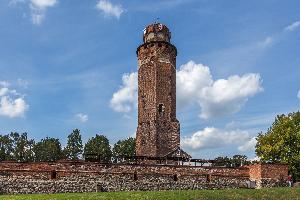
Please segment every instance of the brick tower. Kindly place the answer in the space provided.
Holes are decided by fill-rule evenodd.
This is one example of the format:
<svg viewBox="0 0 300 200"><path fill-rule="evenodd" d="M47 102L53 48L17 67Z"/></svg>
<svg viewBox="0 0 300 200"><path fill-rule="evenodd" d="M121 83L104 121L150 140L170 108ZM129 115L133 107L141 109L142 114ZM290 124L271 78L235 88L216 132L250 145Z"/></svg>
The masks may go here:
<svg viewBox="0 0 300 200"><path fill-rule="evenodd" d="M165 25L158 23L153 23L155 24L148 25L144 31L143 38L143 44L137 48L138 66L138 124L136 136L136 156L162 157L167 156L171 153L179 149L180 145L180 126L179 122L176 118L176 62L177 50L175 46L170 43L171 35L170 31Z"/></svg>

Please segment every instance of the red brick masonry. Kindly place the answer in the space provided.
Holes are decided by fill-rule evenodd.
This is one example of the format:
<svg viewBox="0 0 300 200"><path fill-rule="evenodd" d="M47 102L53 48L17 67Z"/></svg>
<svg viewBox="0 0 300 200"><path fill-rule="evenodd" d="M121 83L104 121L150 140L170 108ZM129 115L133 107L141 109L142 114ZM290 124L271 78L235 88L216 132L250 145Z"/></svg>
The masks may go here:
<svg viewBox="0 0 300 200"><path fill-rule="evenodd" d="M288 169L286 165L270 164L258 164L236 168L187 166L165 165L144 165L114 164L106 165L97 163L85 162L67 162L45 163L26 163L0 162L0 192L5 194L26 193L44 193L67 192L120 191L141 190L158 190L181 189L204 189L254 187L272 187L277 186L288 176Z"/></svg>

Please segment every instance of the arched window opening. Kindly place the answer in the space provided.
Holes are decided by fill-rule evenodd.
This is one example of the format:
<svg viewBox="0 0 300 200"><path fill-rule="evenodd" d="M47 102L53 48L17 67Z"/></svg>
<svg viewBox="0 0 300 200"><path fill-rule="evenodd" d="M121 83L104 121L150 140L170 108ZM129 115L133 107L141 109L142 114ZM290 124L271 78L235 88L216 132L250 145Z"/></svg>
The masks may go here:
<svg viewBox="0 0 300 200"><path fill-rule="evenodd" d="M158 111L160 114L164 112L164 108L163 104L159 104L158 109Z"/></svg>

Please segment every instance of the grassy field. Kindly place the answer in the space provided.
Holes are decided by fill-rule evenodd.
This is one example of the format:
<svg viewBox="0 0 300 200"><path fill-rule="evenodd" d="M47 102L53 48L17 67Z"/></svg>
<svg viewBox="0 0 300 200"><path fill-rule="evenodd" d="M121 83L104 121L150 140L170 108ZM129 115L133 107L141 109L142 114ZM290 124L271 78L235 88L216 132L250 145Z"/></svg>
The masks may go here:
<svg viewBox="0 0 300 200"><path fill-rule="evenodd" d="M253 189L221 190L207 190L185 191L169 191L147 192L119 192L97 193L77 193L55 194L47 194L39 195L41 194L25 195L4 195L0 196L0 199L15 200L41 200L45 199L60 200L78 199L85 200L99 200L114 199L123 200L127 199L132 200L137 200L141 199L148 200L171 200L175 199L182 200L194 200L198 199L209 200L227 200L225 199L231 200L235 199L240 200L256 200L260 199L271 200L300 200L300 188L274 188L270 189L263 189L257 190Z"/></svg>

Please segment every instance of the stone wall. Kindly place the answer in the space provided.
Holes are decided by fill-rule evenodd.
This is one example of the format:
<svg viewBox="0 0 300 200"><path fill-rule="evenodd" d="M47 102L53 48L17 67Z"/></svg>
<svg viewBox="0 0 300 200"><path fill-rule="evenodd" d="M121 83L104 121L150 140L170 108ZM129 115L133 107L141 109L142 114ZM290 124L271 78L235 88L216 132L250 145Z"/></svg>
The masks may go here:
<svg viewBox="0 0 300 200"><path fill-rule="evenodd" d="M273 181L270 173L268 179L254 179L251 181L250 176L251 167L230 168L216 167L180 166L168 165L146 165L114 164L106 165L97 163L81 162L34 163L24 163L2 162L0 165L0 192L4 194L31 193L84 192L109 191L124 191L147 190L203 189L216 189L250 187L251 183L257 183L262 184L259 186L271 186L266 181ZM268 166L268 169L276 170L280 173L287 173L286 168L282 167Z"/></svg>

